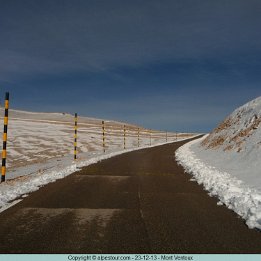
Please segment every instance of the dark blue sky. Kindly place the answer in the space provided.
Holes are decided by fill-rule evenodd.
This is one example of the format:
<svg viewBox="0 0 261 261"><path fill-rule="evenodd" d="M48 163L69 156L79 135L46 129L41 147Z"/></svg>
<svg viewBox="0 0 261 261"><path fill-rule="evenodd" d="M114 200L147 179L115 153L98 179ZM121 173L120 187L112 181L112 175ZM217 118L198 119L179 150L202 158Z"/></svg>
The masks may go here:
<svg viewBox="0 0 261 261"><path fill-rule="evenodd" d="M261 0L142 0L92 0L22 0L0 0L0 90L2 98L6 90L10 90L11 104L12 108L37 111L59 111L73 113L77 111L81 115L126 121L139 124L150 128L189 131L209 131L231 111L249 100L261 95Z"/></svg>

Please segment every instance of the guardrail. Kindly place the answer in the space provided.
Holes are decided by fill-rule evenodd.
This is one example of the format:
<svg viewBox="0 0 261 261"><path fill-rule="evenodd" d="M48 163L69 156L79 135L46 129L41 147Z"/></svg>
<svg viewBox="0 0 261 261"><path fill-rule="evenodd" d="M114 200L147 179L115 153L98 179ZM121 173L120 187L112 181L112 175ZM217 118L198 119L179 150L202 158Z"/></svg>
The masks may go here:
<svg viewBox="0 0 261 261"><path fill-rule="evenodd" d="M147 146L151 146L157 143L176 141L180 138L184 138L194 136L191 134L153 130L130 124L122 124L118 122L91 120L86 122L86 118L81 118L76 112L73 118L72 114L66 118L62 118L57 121L53 117L46 119L40 118L28 119L33 116L28 115L24 118L11 117L10 126L9 145L12 148L11 161L9 157L10 167L14 163L15 167L23 164L25 158L29 158L30 165L36 162L40 162L53 157L61 157L65 155L73 154L74 161L78 160L78 155L84 152L98 151L99 150L105 152L116 149L127 149L135 147ZM7 146L8 113L9 103L9 93L6 93L4 117L3 147L2 154L2 169L1 182L4 182L6 178ZM27 125L30 126L30 132L27 136ZM45 148L41 149L41 145L37 143L44 143ZM18 149L20 152L20 157L17 153ZM26 127L21 130L21 125ZM59 132L63 133L60 138ZM36 147L39 152L35 153ZM72 141L72 136L74 137L73 142ZM74 129L74 134L71 133ZM32 137L32 132L35 135ZM53 133L58 134L53 136Z"/></svg>

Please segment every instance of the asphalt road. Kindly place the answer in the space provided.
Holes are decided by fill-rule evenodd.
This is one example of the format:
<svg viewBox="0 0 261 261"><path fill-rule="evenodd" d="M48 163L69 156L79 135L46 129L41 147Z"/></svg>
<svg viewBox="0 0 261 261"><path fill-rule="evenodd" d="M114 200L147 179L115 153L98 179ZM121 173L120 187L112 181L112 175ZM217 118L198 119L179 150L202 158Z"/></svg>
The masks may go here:
<svg viewBox="0 0 261 261"><path fill-rule="evenodd" d="M217 206L217 199L208 196L207 192L195 182L190 181L191 176L184 173L183 168L177 165L174 158L174 151L185 142L181 142L127 153L84 168L80 171L48 185L33 193L18 204L0 214L0 253L261 253L261 233L257 231L248 229L241 218L223 206Z"/></svg>

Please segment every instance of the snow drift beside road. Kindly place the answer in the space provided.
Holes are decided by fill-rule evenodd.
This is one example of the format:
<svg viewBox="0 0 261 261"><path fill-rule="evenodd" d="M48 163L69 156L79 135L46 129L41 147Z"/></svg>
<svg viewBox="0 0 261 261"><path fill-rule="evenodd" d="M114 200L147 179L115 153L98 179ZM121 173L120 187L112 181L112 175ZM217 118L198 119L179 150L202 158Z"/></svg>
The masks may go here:
<svg viewBox="0 0 261 261"><path fill-rule="evenodd" d="M257 228L261 229L261 136L261 96L237 109L206 137L186 144L177 150L176 157L179 163L184 166L185 170L190 173L196 178L197 182L204 185L211 195L218 196L221 202L237 213L246 220L246 224L251 228Z"/></svg>

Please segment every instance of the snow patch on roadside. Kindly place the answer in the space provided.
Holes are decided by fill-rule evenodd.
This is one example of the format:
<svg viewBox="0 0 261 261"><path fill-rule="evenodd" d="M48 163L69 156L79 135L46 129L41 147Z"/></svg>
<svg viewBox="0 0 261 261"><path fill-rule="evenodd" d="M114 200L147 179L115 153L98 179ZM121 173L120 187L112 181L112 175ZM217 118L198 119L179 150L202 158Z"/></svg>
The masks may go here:
<svg viewBox="0 0 261 261"><path fill-rule="evenodd" d="M247 226L252 229L255 228L261 229L261 190L252 187L236 177L227 172L218 169L208 164L203 160L199 158L197 153L195 153L193 146L197 147L207 136L201 138L187 143L178 149L175 154L177 162L184 167L186 172L192 174L198 183L203 185L210 195L218 197L220 201L243 218L246 222Z"/></svg>

